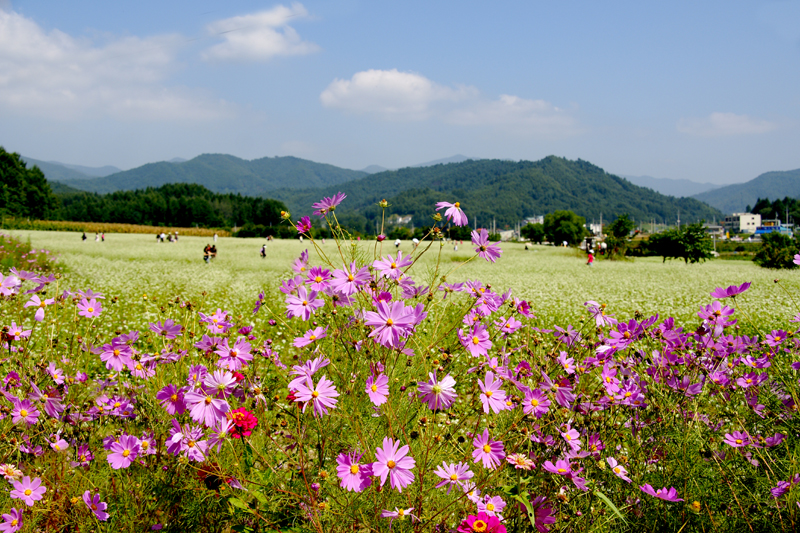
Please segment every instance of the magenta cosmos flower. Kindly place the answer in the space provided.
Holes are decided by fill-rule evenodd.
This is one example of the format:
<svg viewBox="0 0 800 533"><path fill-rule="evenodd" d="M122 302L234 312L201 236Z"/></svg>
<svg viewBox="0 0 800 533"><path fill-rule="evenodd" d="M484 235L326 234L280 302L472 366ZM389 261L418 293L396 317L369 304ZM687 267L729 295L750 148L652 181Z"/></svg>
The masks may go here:
<svg viewBox="0 0 800 533"><path fill-rule="evenodd" d="M511 408L506 403L506 394L502 389L502 380L498 379L494 379L494 373L491 371L487 371L484 382L479 381L478 384L482 392L480 396L484 411L487 415L491 409L496 414L503 410Z"/></svg>
<svg viewBox="0 0 800 533"><path fill-rule="evenodd" d="M418 385L418 393L421 400L427 403L430 410L439 410L448 409L453 403L457 396L455 389L455 381L449 373L440 381L438 381L436 373L429 373L429 382L420 382Z"/></svg>
<svg viewBox="0 0 800 533"><path fill-rule="evenodd" d="M496 243L490 243L488 231L485 229L471 231L472 243L476 248L475 250L479 257L491 262L495 262L501 255L502 251Z"/></svg>
<svg viewBox="0 0 800 533"><path fill-rule="evenodd" d="M168 319L162 322L160 321L156 323L150 323L150 330L168 340L173 339L181 335L182 325L175 323L172 319Z"/></svg>
<svg viewBox="0 0 800 533"><path fill-rule="evenodd" d="M448 220L452 221L453 224L459 226L464 226L468 224L468 218L461 209L460 201L453 204L448 202L438 202L436 205L436 211L446 208L445 215Z"/></svg>
<svg viewBox="0 0 800 533"><path fill-rule="evenodd" d="M29 476L25 476L21 482L15 480L11 482L14 488L10 493L10 497L13 499L20 499L29 507L33 506L35 502L41 500L47 489L41 485L41 479L37 477L32 480Z"/></svg>
<svg viewBox="0 0 800 533"><path fill-rule="evenodd" d="M214 391L203 386L202 388L185 393L184 400L190 411L190 415L195 422L204 423L205 426L210 427L214 426L217 421L225 419L230 407L227 401L214 397Z"/></svg>
<svg viewBox="0 0 800 533"><path fill-rule="evenodd" d="M302 337L297 337L294 339L293 346L300 348L307 346L326 337L328 326L324 327L326 328L318 327L312 330L308 330Z"/></svg>
<svg viewBox="0 0 800 533"><path fill-rule="evenodd" d="M750 436L745 432L734 431L732 434L726 432L724 442L729 445L736 448L739 447L748 447L751 443Z"/></svg>
<svg viewBox="0 0 800 533"><path fill-rule="evenodd" d="M315 311L324 305L324 301L316 296L319 294L315 291L308 291L302 286L297 289L297 295L291 295L287 296L286 301L287 310L286 314L288 318L299 317L307 321Z"/></svg>
<svg viewBox="0 0 800 533"><path fill-rule="evenodd" d="M725 289L721 288L717 288L709 294L713 297L721 299L723 298L734 297L744 292L751 286L751 282L746 282L739 286L731 285Z"/></svg>
<svg viewBox="0 0 800 533"><path fill-rule="evenodd" d="M106 511L107 507L106 503L101 501L100 495L96 493L93 496L88 489L83 495L83 500L89 510L93 512L96 518L100 521L106 521L111 516Z"/></svg>
<svg viewBox="0 0 800 533"><path fill-rule="evenodd" d="M0 531L4 533L14 533L23 527L23 515L22 511L12 507L10 513L2 515L3 522L0 525Z"/></svg>
<svg viewBox="0 0 800 533"><path fill-rule="evenodd" d="M229 341L227 338L223 339L221 346L214 352L221 357L217 362L217 366L233 371L236 371L247 365L253 358L251 351L252 347L243 337L239 337L236 341L233 346L229 346Z"/></svg>
<svg viewBox="0 0 800 533"><path fill-rule="evenodd" d="M456 531L459 533L506 533L506 527L500 523L500 519L495 516L489 516L484 512L480 512L476 515L469 515L459 526Z"/></svg>
<svg viewBox="0 0 800 533"><path fill-rule="evenodd" d="M375 406L379 406L385 403L389 394L389 385L388 387L389 380L387 376L383 374L380 374L376 377L371 376L367 379L365 391L368 395L371 401Z"/></svg>
<svg viewBox="0 0 800 533"><path fill-rule="evenodd" d="M370 282L371 277L367 265L358 270L355 260L348 266L341 270L334 270L332 279L330 283L331 288L344 295L349 296L355 293L362 287L366 285Z"/></svg>
<svg viewBox="0 0 800 533"><path fill-rule="evenodd" d="M296 224L296 227L298 234L308 233L311 230L312 226L311 222L310 217L306 216L300 219Z"/></svg>
<svg viewBox="0 0 800 533"><path fill-rule="evenodd" d="M316 417L328 414L328 409L333 409L339 400L335 400L339 395L332 381L323 375L316 387L309 377L304 384L299 384L297 388L295 401L304 403L302 410L304 413L309 402L313 404L313 415Z"/></svg>
<svg viewBox="0 0 800 533"><path fill-rule="evenodd" d="M12 422L16 424L22 421L29 425L34 425L37 421L40 413L28 399L17 402L13 402L14 406L11 412L12 418Z"/></svg>
<svg viewBox="0 0 800 533"><path fill-rule="evenodd" d="M663 488L656 491L651 485L647 484L640 486L641 490L649 495L667 501L674 502L685 501L682 499L677 497L677 490L673 487L668 488Z"/></svg>
<svg viewBox="0 0 800 533"><path fill-rule="evenodd" d="M493 469L500 465L502 460L505 457L503 441L494 441L490 439L488 429L485 429L482 435L475 437L472 444L476 447L472 454L475 463L481 461L484 467L488 469Z"/></svg>
<svg viewBox="0 0 800 533"><path fill-rule="evenodd" d="M138 455L140 450L139 440L135 436L129 435L122 435L118 442L112 442L110 446L111 453L107 456L107 460L113 469L127 468L131 465Z"/></svg>
<svg viewBox="0 0 800 533"><path fill-rule="evenodd" d="M407 455L409 450L407 444L400 447L399 443L387 437L383 437L383 448L378 447L375 453L376 461L372 465L373 475L381 477L381 487L385 484L387 476L389 477L391 486L401 492L403 488L411 484L414 480L414 475L411 469L415 468L416 464L415 460Z"/></svg>
<svg viewBox="0 0 800 533"><path fill-rule="evenodd" d="M607 457L607 462L611 468L613 473L618 477L626 482L631 483L631 479L627 475L627 470L623 466L619 464L615 458Z"/></svg>
<svg viewBox="0 0 800 533"><path fill-rule="evenodd" d="M37 308L34 318L37 322L42 322L44 318L45 310L46 305L51 305L56 301L53 299L49 299L41 300L38 295L33 294L29 302L24 304L24 307L33 307Z"/></svg>
<svg viewBox="0 0 800 533"><path fill-rule="evenodd" d="M351 491L360 492L371 485L372 481L371 478L373 474L372 463L360 463L362 455L353 452L348 454L342 453L337 457L337 474L341 481L341 487Z"/></svg>

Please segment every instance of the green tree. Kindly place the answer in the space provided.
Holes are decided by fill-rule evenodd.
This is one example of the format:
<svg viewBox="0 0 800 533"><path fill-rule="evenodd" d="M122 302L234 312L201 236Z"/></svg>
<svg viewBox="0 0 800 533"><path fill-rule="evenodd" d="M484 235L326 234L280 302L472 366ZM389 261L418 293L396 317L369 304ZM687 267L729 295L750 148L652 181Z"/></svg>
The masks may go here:
<svg viewBox="0 0 800 533"><path fill-rule="evenodd" d="M786 235L775 232L762 234L762 246L756 254L753 260L758 265L765 268L780 269L793 269L798 267L793 261L794 256L797 252L798 248L798 243L792 238Z"/></svg>
<svg viewBox="0 0 800 533"><path fill-rule="evenodd" d="M631 220L627 213L620 216L606 227L607 236L605 241L608 247L608 258L613 259L620 258L625 256L630 242L630 234L635 227L635 222Z"/></svg>
<svg viewBox="0 0 800 533"><path fill-rule="evenodd" d="M695 263L703 261L712 257L713 244L706 232L702 222L698 222L678 228L673 228L664 232L652 235L648 238L647 246L650 251L662 257L664 262L669 258L683 259L687 263Z"/></svg>
<svg viewBox="0 0 800 533"><path fill-rule="evenodd" d="M574 245L580 242L586 232L585 226L585 218L578 215L571 211L565 210L559 210L545 215L544 220L543 228L548 241L552 243L559 244L565 241L570 245Z"/></svg>
<svg viewBox="0 0 800 533"><path fill-rule="evenodd" d="M38 219L46 219L58 208L59 202L53 193L44 175L36 165L29 169L17 153L8 153L0 146L0 215L18 217L26 217Z"/></svg>
<svg viewBox="0 0 800 533"><path fill-rule="evenodd" d="M545 240L545 236L544 225L539 223L534 224L529 223L520 229L521 237L529 239L533 243L541 244Z"/></svg>

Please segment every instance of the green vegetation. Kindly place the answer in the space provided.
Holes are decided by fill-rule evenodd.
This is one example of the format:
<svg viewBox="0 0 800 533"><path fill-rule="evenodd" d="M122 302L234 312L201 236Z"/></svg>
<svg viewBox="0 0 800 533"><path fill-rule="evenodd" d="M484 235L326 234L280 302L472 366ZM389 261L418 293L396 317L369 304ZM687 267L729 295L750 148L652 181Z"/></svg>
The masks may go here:
<svg viewBox="0 0 800 533"><path fill-rule="evenodd" d="M280 225L280 212L287 209L283 203L275 200L242 196L238 194L215 194L201 185L177 183L143 190L115 192L107 195L88 193L69 194L62 196L62 207L53 218L71 221L120 223L173 227L189 227L197 225L203 227L222 227L243 226L247 224L265 226Z"/></svg>
<svg viewBox="0 0 800 533"><path fill-rule="evenodd" d="M607 245L607 255L609 259L616 259L625 257L630 241L630 235L636 226L635 222L631 220L628 214L623 214L615 220L604 229L607 236L605 241Z"/></svg>
<svg viewBox="0 0 800 533"><path fill-rule="evenodd" d="M45 249L33 249L29 241L24 242L9 235L0 233L0 276L5 271L14 268L40 272L49 272L56 269L56 260L55 256Z"/></svg>
<svg viewBox="0 0 800 533"><path fill-rule="evenodd" d="M574 245L580 243L586 233L584 217L578 216L574 212L565 210L560 210L552 213L548 213L544 218L543 230L548 241L552 243L559 244L566 242L570 245Z"/></svg>
<svg viewBox="0 0 800 533"><path fill-rule="evenodd" d="M795 222L800 221L800 200L786 196L783 200L778 199L771 203L768 198L758 198L753 207L747 206L747 211L752 213L761 215L762 219L779 219L784 225L790 221L786 218L788 210L789 219Z"/></svg>
<svg viewBox="0 0 800 533"><path fill-rule="evenodd" d="M751 205L754 200L758 198L789 196L793 198L800 197L800 169L799 170L767 172L745 183L735 184L694 195L693 198L706 203L726 213L741 212L745 210L747 204ZM770 218L774 214L770 213Z"/></svg>
<svg viewBox="0 0 800 533"><path fill-rule="evenodd" d="M702 223L696 223L677 228L673 228L661 233L651 235L648 240L647 247L650 253L662 257L664 262L669 258L683 259L687 263L696 263L710 259L713 245L711 238L708 236Z"/></svg>
<svg viewBox="0 0 800 533"><path fill-rule="evenodd" d="M364 172L350 170L292 157L263 158L250 161L223 154L203 154L191 160L180 163L161 162L148 164L102 178L65 181L67 185L85 191L101 193L157 187L178 183L193 183L201 185L216 193L239 193L244 195L259 196L279 188L294 189L304 187L321 187L339 184L366 176Z"/></svg>
<svg viewBox="0 0 800 533"><path fill-rule="evenodd" d="M46 218L52 215L58 207L58 199L54 196L44 175L38 167L28 168L17 153L8 153L0 146L0 216L40 218Z"/></svg>
<svg viewBox="0 0 800 533"><path fill-rule="evenodd" d="M520 229L520 233L523 238L527 239L536 244L541 244L546 238L545 232L543 224L539 223L533 224L529 223Z"/></svg>
<svg viewBox="0 0 800 533"><path fill-rule="evenodd" d="M796 240L786 235L774 232L762 235L762 244L760 248L753 259L755 263L764 268L777 269L794 269L798 266L793 261L794 256L798 251L798 244Z"/></svg>
<svg viewBox="0 0 800 533"><path fill-rule="evenodd" d="M589 220L598 219L601 214L627 213L634 221L646 221L653 218L672 220L680 210L682 219L689 221L722 217L722 213L693 199L669 197L635 185L583 160L572 161L562 158L551 156L538 161L469 160L461 163L383 172L348 183L346 189L348 199L337 212L355 212L363 215L372 228L382 215L376 203L385 198L391 204L387 214L413 215L413 226L429 225L433 205L439 201L459 201L469 218L471 226L489 227L495 218L498 228L510 227L526 217L568 209ZM331 196L343 188L335 186L324 188L276 191L270 195L286 202L294 214L307 213L309 205L325 196Z"/></svg>

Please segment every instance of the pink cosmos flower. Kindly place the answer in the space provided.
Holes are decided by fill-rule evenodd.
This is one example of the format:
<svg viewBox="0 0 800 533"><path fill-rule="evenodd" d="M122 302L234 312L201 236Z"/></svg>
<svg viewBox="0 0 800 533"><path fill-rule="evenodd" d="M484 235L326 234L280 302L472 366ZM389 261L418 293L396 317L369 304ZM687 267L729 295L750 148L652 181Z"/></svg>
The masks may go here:
<svg viewBox="0 0 800 533"><path fill-rule="evenodd" d="M158 335L168 340L173 339L181 335L182 327L181 325L176 323L171 319L167 319L162 322L160 321L156 323L150 323L150 330L154 332Z"/></svg>
<svg viewBox="0 0 800 533"><path fill-rule="evenodd" d="M391 279L398 279L402 274L403 269L411 265L413 262L410 257L403 257L402 251L398 251L395 259L390 254L381 260L376 260L373 262L373 266L381 275Z"/></svg>
<svg viewBox="0 0 800 533"><path fill-rule="evenodd" d="M419 518L412 514L414 508L400 509L395 507L395 511L383 510L380 516L386 518L390 518L390 531L392 526L394 519L398 519L402 520L406 517L411 517L413 523L413 519L419 521Z"/></svg>
<svg viewBox="0 0 800 533"><path fill-rule="evenodd" d="M607 458L607 462L615 475L626 482L631 483L631 479L627 475L627 470L623 466L619 464L615 458L610 457Z"/></svg>
<svg viewBox="0 0 800 533"><path fill-rule="evenodd" d="M129 435L124 435L120 437L118 442L112 442L109 449L112 453L107 456L107 460L113 469L128 468L138 456L140 449L139 441L135 436Z"/></svg>
<svg viewBox="0 0 800 533"><path fill-rule="evenodd" d="M412 333L415 321L415 317L409 312L403 302L397 301L390 304L380 301L376 305L377 312L370 311L365 313L364 318L364 323L375 328L370 332L369 336L375 338L376 342L388 348L396 348L399 346L401 337L406 337Z"/></svg>
<svg viewBox="0 0 800 533"><path fill-rule="evenodd" d="M713 297L721 299L729 297L734 297L746 291L751 286L751 282L746 282L739 286L731 285L725 289L721 288L717 288L709 294Z"/></svg>
<svg viewBox="0 0 800 533"><path fill-rule="evenodd" d="M253 355L250 353L252 348L244 337L238 337L233 347L229 346L229 341L226 337L215 353L221 357L217 362L217 366L233 371L236 371L248 365L249 361L252 361Z"/></svg>
<svg viewBox="0 0 800 533"><path fill-rule="evenodd" d="M641 490L649 495L667 501L674 502L685 501L682 499L677 497L677 492L674 487L658 489L657 492L650 484L646 484L639 487Z"/></svg>
<svg viewBox="0 0 800 533"><path fill-rule="evenodd" d="M389 392L389 385L388 387L389 380L387 376L383 374L379 374L375 379L372 375L367 379L365 391L368 395L372 403L376 406L380 406L386 402Z"/></svg>
<svg viewBox="0 0 800 533"><path fill-rule="evenodd" d="M190 416L195 422L202 423L207 427L213 427L218 420L225 419L225 414L229 411L230 407L226 400L215 398L213 389L202 388L187 392L184 396L184 400L190 411Z"/></svg>
<svg viewBox="0 0 800 533"><path fill-rule="evenodd" d="M469 465L460 462L456 464L443 462L441 466L437 467L434 473L444 480L435 485L437 489L446 485L448 495L454 485L463 486L462 482L471 479L475 474L469 470Z"/></svg>
<svg viewBox="0 0 800 533"><path fill-rule="evenodd" d="M15 508L12 508L9 514L2 514L3 523L0 524L0 532L7 533L14 533L23 528L23 512Z"/></svg>
<svg viewBox="0 0 800 533"><path fill-rule="evenodd" d="M496 414L503 410L511 409L506 403L506 393L502 389L502 380L498 379L494 380L494 373L491 371L487 371L484 382L479 381L478 384L482 392L480 396L484 412L488 414L491 409Z"/></svg>
<svg viewBox="0 0 800 533"><path fill-rule="evenodd" d="M525 398L523 401L523 412L526 414L531 414L540 419L544 414L548 412L551 401L540 389L535 389L532 391L526 391Z"/></svg>
<svg viewBox="0 0 800 533"><path fill-rule="evenodd" d="M312 330L308 330L302 337L297 337L294 339L293 346L301 348L318 341L327 336L327 332L328 326L324 327L326 328L318 327Z"/></svg>
<svg viewBox="0 0 800 533"><path fill-rule="evenodd" d="M37 309L34 317L37 322L42 322L44 318L45 310L46 305L51 305L56 301L53 299L49 299L41 300L38 295L34 294L28 302L24 304L24 307L36 307Z"/></svg>
<svg viewBox="0 0 800 533"><path fill-rule="evenodd" d="M486 513L487 516L496 516L498 519L503 520L502 511L506 506L506 502L499 496L489 497L487 494L484 499L477 504L477 511Z"/></svg>
<svg viewBox="0 0 800 533"><path fill-rule="evenodd" d="M309 288L314 291L321 292L330 285L331 275L329 270L322 267L317 266L311 268L305 281Z"/></svg>
<svg viewBox="0 0 800 533"><path fill-rule="evenodd" d="M360 463L362 455L352 452L348 454L342 453L337 457L337 474L341 481L340 486L350 491L360 492L370 486L372 482L371 478L373 474L372 463Z"/></svg>
<svg viewBox="0 0 800 533"><path fill-rule="evenodd" d="M490 439L488 429L485 429L482 435L475 437L473 441L475 448L472 454L475 463L481 461L484 467L488 469L494 469L501 464L502 459L505 457L503 441L494 441Z"/></svg>
<svg viewBox="0 0 800 533"><path fill-rule="evenodd" d="M21 482L15 480L11 482L14 488L9 495L12 499L21 499L27 506L32 507L35 503L43 498L43 494L48 490L41 483L41 479L37 477L32 480L29 476L24 476Z"/></svg>
<svg viewBox="0 0 800 533"><path fill-rule="evenodd" d="M167 412L169 414L173 416L177 414L181 414L186 411L186 406L184 402L184 393L186 392L186 388L178 389L174 384L169 384L163 388L157 393L156 398Z"/></svg>
<svg viewBox="0 0 800 533"><path fill-rule="evenodd" d="M101 501L100 495L96 492L93 496L88 489L83 495L83 500L89 510L93 512L96 518L100 521L106 521L110 516L106 511L107 507L106 503Z"/></svg>
<svg viewBox="0 0 800 533"><path fill-rule="evenodd" d="M468 218L461 209L460 201L453 204L446 202L438 202L436 205L436 211L446 208L445 215L448 220L452 221L453 224L459 226L466 226L468 223Z"/></svg>
<svg viewBox="0 0 800 533"><path fill-rule="evenodd" d="M390 438L384 437L382 445L384 448L378 447L375 453L376 461L372 465L373 475L381 477L381 488L385 483L388 475L391 487L397 489L401 494L403 488L411 484L414 480L414 473L410 470L415 468L416 464L415 460L407 455L409 450L407 445L400 446L399 442L395 442Z"/></svg>
<svg viewBox="0 0 800 533"><path fill-rule="evenodd" d="M506 462L512 465L517 469L527 470L531 470L535 467L535 463L529 458L521 454L512 454L506 457Z"/></svg>
<svg viewBox="0 0 800 533"><path fill-rule="evenodd" d="M742 447L746 447L751 444L751 440L749 435L745 432L734 431L732 434L726 432L725 436L724 443L729 445L735 448Z"/></svg>
<svg viewBox="0 0 800 533"><path fill-rule="evenodd" d="M102 307L100 303L95 299L88 300L84 298L76 305L79 310L78 315L83 316L87 318L92 318L96 317L100 315L102 311Z"/></svg>
<svg viewBox="0 0 800 533"><path fill-rule="evenodd" d="M491 262L495 262L502 254L502 249L495 243L490 243L488 231L485 229L471 231L472 244L477 247L475 250L479 257Z"/></svg>
<svg viewBox="0 0 800 533"><path fill-rule="evenodd" d="M330 282L331 288L346 296L350 296L369 283L371 279L367 265L358 270L355 260L349 266L341 270L338 269L333 271L333 278Z"/></svg>
<svg viewBox="0 0 800 533"><path fill-rule="evenodd" d="M474 325L471 333L465 334L459 330L458 335L462 344L473 357L477 357L486 355L493 345L488 330L481 324L479 323Z"/></svg>
<svg viewBox="0 0 800 533"><path fill-rule="evenodd" d="M577 430L573 428L567 423L566 429L560 434L570 448L574 451L579 450L581 446L580 434Z"/></svg>
<svg viewBox="0 0 800 533"><path fill-rule="evenodd" d="M20 279L13 275L11 275L4 277L0 274L0 296L10 296L17 293L22 283Z"/></svg>
<svg viewBox="0 0 800 533"><path fill-rule="evenodd" d="M436 373L429 373L429 382L422 382L418 384L418 393L421 400L427 403L430 410L441 410L448 409L453 403L457 396L454 388L456 383L449 373L440 381L438 381Z"/></svg>
<svg viewBox="0 0 800 533"><path fill-rule="evenodd" d="M347 197L343 192L337 192L337 194L332 197L325 197L317 203L312 204L312 208L317 210L313 214L317 215L324 219L325 214L332 211Z"/></svg>
<svg viewBox="0 0 800 533"><path fill-rule="evenodd" d="M794 258L793 259L793 263L797 265L800 265L800 254L795 254Z"/></svg>
<svg viewBox="0 0 800 533"><path fill-rule="evenodd" d="M12 418L12 422L16 424L22 421L29 425L34 425L37 421L40 413L28 399L16 402L13 402L14 406L11 412Z"/></svg>
<svg viewBox="0 0 800 533"><path fill-rule="evenodd" d="M69 448L69 443L58 435L57 434L51 443L50 441L50 445L53 450L57 452L61 452Z"/></svg>
<svg viewBox="0 0 800 533"><path fill-rule="evenodd" d="M12 321L8 331L6 334L8 339L12 341L19 341L23 339L27 339L30 337L32 330L25 330L23 326L19 326L13 321Z"/></svg>
<svg viewBox="0 0 800 533"><path fill-rule="evenodd" d="M295 401L304 403L302 410L304 412L309 403L313 403L313 413L314 417L326 415L329 409L333 409L339 400L335 400L339 395L332 381L325 376L322 376L316 387L310 378L307 379L305 384L300 384L297 388Z"/></svg>
<svg viewBox="0 0 800 533"><path fill-rule="evenodd" d="M286 314L288 318L296 317L300 317L305 321L309 320L310 316L318 309L324 305L324 301L316 296L319 294L315 291L308 291L302 286L297 288L297 295L289 295L286 299L286 305L287 309Z"/></svg>

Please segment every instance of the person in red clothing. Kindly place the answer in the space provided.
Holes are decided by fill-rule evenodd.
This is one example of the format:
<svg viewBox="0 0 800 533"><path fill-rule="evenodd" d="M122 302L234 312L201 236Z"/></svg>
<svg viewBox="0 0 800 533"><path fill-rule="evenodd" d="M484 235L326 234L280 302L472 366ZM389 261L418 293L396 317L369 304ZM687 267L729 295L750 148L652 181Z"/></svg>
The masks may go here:
<svg viewBox="0 0 800 533"><path fill-rule="evenodd" d="M588 255L587 264L588 266L592 266L594 259L593 250L590 250Z"/></svg>

